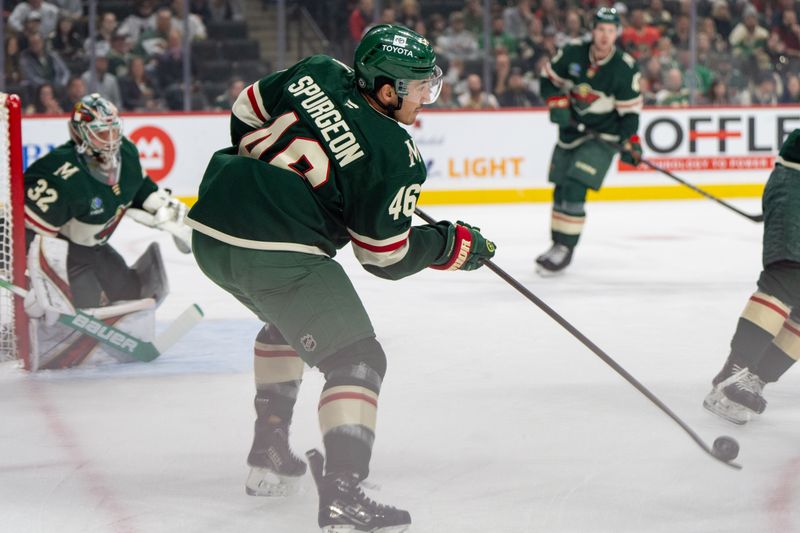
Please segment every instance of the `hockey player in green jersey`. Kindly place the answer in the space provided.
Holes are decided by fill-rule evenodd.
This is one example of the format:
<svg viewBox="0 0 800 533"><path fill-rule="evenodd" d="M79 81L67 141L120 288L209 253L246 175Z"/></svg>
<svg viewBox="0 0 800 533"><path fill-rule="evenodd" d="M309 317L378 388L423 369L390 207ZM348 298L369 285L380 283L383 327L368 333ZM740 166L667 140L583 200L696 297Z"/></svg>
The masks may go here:
<svg viewBox="0 0 800 533"><path fill-rule="evenodd" d="M788 136L781 149L764 191L762 200L764 223L762 260L763 268L757 283L757 290L749 299L740 317L732 340L730 353L723 367L712 381L712 390L706 397L703 404L706 409L734 423L744 424L755 414L761 414L768 405L762 394L765 384L776 382L800 357L800 225L797 220L800 208L800 129L796 129Z"/></svg>
<svg viewBox="0 0 800 533"><path fill-rule="evenodd" d="M599 190L616 152L594 134L609 141L623 143L626 148L621 154L622 162L637 165L642 152L637 133L643 100L639 88L640 74L633 58L615 47L620 18L614 8L599 8L594 18L591 43L567 45L543 67L541 81L541 92L547 103L551 121L559 126L559 138L552 155L548 179L555 184L551 225L552 247L536 259L537 271L543 275L550 275L561 271L569 265L583 228L585 217L584 206L588 189Z"/></svg>
<svg viewBox="0 0 800 533"><path fill-rule="evenodd" d="M398 26L378 25L365 34L355 53L353 69L327 56L313 56L246 87L233 106L231 121L232 147L215 153L208 166L187 223L193 228L193 249L198 263L207 276L250 308L265 324L255 341L256 419L254 440L248 459L251 470L245 486L249 495L285 494L290 483L305 473L306 465L291 452L288 435L304 364L318 368L326 378L317 411L327 457L315 451L308 454L319 493L319 524L323 531L403 531L410 522L409 512L378 504L365 497L359 484L367 476L375 432L378 397L386 370L386 357L363 306L344 270L332 257L349 242L356 257L366 270L385 279L399 279L424 269L473 270L494 255L494 245L468 224L444 222L411 227L415 205L426 175L426 166L412 138L400 124L412 125L422 106L437 99L442 79L431 44L419 34Z"/></svg>
<svg viewBox="0 0 800 533"><path fill-rule="evenodd" d="M48 248L47 257L57 264L66 266L66 280L52 279L53 284L61 286L60 293L67 297L70 305L80 308L104 306L113 301L140 299L143 281L135 270L127 266L124 259L107 243L128 208L141 209L152 226L172 231L176 236L176 242L188 252L190 233L182 221L187 208L143 174L137 147L122 135L121 124L116 107L97 93L83 97L72 109L69 121L70 140L31 164L24 174L25 194L25 221L27 242ZM36 318L48 311L48 300L32 290L25 305L29 315ZM42 275L53 274L52 269L44 268ZM30 276L37 274L29 268Z"/></svg>

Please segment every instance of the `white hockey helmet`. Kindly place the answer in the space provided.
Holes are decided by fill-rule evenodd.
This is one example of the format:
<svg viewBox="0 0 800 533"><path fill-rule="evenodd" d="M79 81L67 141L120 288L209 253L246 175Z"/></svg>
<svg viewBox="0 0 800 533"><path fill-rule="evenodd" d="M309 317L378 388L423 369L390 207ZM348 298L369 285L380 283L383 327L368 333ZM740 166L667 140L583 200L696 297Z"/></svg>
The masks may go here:
<svg viewBox="0 0 800 533"><path fill-rule="evenodd" d="M122 141L122 124L116 106L95 92L84 97L74 105L69 122L70 136L75 143L78 152L94 159L104 174L108 176L107 182L111 184L116 183L120 158L120 149Z"/></svg>

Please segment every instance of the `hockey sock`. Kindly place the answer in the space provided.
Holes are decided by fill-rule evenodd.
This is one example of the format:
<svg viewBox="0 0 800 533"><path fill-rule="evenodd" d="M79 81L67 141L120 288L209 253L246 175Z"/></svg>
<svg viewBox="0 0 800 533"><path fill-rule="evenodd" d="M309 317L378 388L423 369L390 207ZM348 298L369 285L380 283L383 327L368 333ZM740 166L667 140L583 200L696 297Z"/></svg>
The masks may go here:
<svg viewBox="0 0 800 533"><path fill-rule="evenodd" d="M557 185L554 191L554 200L551 218L551 234L553 242L565 245L570 248L574 248L577 244L585 221L585 213L584 208L587 188L578 182L567 181L563 184Z"/></svg>
<svg viewBox="0 0 800 533"><path fill-rule="evenodd" d="M319 366L326 378L318 408L319 420L327 455L326 473L356 473L362 480L368 475L376 424L378 396L386 368L386 357L381 347L374 337L357 342L325 359Z"/></svg>
<svg viewBox="0 0 800 533"><path fill-rule="evenodd" d="M265 325L256 338L254 349L254 371L257 394L255 400L255 406L258 418L257 424L269 423L274 424L290 422L303 374L304 364L302 360L274 326Z"/></svg>
<svg viewBox="0 0 800 533"><path fill-rule="evenodd" d="M750 370L759 376L764 381L768 383L775 382L800 358L800 317L800 313L793 313L792 318L787 319L773 341L765 350L760 360Z"/></svg>
<svg viewBox="0 0 800 533"><path fill-rule="evenodd" d="M740 367L750 367L755 364L765 350L781 329L789 314L790 308L778 298L757 290L750 298L739 320L736 331L731 342L731 354L729 360Z"/></svg>

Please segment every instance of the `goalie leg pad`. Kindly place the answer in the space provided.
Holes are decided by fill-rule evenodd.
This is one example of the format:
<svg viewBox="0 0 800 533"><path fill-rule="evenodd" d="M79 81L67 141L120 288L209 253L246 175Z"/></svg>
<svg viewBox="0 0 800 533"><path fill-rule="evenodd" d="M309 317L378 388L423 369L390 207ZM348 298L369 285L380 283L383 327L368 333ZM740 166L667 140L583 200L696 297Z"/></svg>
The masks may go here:
<svg viewBox="0 0 800 533"><path fill-rule="evenodd" d="M152 242L142 255L134 263L133 268L140 282L139 298L154 298L158 306L169 293L169 284L159 246L157 242Z"/></svg>

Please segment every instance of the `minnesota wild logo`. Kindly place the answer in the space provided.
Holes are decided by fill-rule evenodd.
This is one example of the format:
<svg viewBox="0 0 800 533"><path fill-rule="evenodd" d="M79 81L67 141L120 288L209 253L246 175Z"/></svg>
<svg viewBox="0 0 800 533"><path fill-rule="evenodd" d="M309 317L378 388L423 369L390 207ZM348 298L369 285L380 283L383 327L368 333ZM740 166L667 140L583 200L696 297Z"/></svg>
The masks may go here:
<svg viewBox="0 0 800 533"><path fill-rule="evenodd" d="M571 90L570 95L573 106L578 110L586 110L596 101L601 98L601 95L593 90L589 84L584 83L576 86Z"/></svg>

